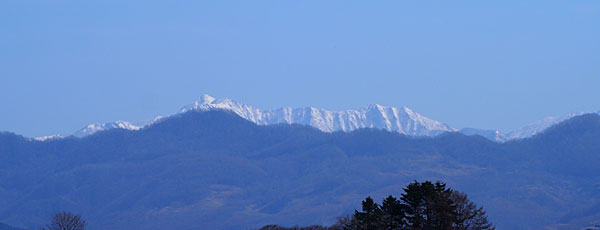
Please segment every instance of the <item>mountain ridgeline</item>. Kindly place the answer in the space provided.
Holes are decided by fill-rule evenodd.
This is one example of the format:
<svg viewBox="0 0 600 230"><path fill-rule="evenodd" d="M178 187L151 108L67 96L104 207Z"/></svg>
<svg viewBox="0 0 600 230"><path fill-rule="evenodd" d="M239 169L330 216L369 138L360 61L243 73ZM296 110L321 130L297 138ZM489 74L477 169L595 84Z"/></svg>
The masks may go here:
<svg viewBox="0 0 600 230"><path fill-rule="evenodd" d="M111 129L80 138L71 137L53 140L37 141L10 133L0 133L0 205L0 222L15 226L32 228L44 224L51 213L63 210L79 213L87 220L89 229L253 229L269 224L293 225L332 224L340 216L347 215L358 208L357 201L369 196L379 199L391 194L397 196L402 192L402 187L414 180L445 181L452 187L469 194L470 199L483 206L497 229L576 229L595 224L600 218L600 182L600 115L590 114L573 117L530 138L502 143L494 142L480 136L468 136L458 133L444 133L434 137L405 136L399 133L372 129L327 133L309 126L287 124L260 126L229 111L189 111L175 115L137 130Z"/></svg>
<svg viewBox="0 0 600 230"><path fill-rule="evenodd" d="M473 128L466 128L458 129L451 127L444 123L424 116L406 107L391 107L373 104L357 109L351 109L335 111L312 107L297 108L287 107L271 110L261 109L226 98L222 99L216 99L208 95L203 95L201 98L182 108L176 115L190 111L200 111L223 110L232 112L241 117L258 125L295 124L311 126L324 132L335 132L339 131L350 132L358 129L371 128L385 130L411 136L435 136L445 132L457 132L467 135L479 135L496 142L503 142L531 137L536 134L542 132L549 127L563 121L584 113L573 113L562 116L549 117L508 133L503 133L497 130L489 130ZM84 137L103 130L115 129L138 130L175 115L159 116L152 120L145 122L137 122L133 123L125 121L91 124L71 135L77 137ZM36 140L48 140L65 138L61 135L57 134L48 136L36 137Z"/></svg>

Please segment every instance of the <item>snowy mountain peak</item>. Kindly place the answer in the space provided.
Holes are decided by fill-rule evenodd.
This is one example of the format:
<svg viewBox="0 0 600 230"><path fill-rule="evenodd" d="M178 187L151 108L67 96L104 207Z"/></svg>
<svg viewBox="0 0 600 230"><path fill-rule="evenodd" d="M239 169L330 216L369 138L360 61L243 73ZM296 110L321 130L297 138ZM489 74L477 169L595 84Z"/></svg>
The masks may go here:
<svg viewBox="0 0 600 230"><path fill-rule="evenodd" d="M284 124L298 124L311 126L325 132L332 132L339 131L348 132L363 128L369 128L382 129L407 135L420 136L433 136L445 132L458 132L468 135L480 135L493 141L500 142L530 137L543 131L552 125L584 113L574 113L563 116L549 117L514 131L505 134L497 130L489 130L466 128L459 130L451 127L442 122L431 119L420 114L407 107L390 107L377 104L371 104L359 109L351 109L339 111L333 111L312 107L296 108L288 107L272 110L262 110L227 98L223 99L216 99L206 93L192 103L180 109L179 113L184 113L190 111L199 111L222 110L230 111L249 121L259 125ZM124 121L120 121L105 123L91 124L72 135L81 138L103 130L114 129L138 130L144 127L161 121L171 116L160 116L148 122L136 124ZM47 140L57 138L52 136L35 138L41 140Z"/></svg>
<svg viewBox="0 0 600 230"><path fill-rule="evenodd" d="M65 137L59 134L53 134L53 135L37 137L33 138L33 140L40 141L48 141L61 139L65 138Z"/></svg>
<svg viewBox="0 0 600 230"><path fill-rule="evenodd" d="M204 94L198 101L202 104L209 104L215 101L216 99L214 97L207 95L209 94Z"/></svg>
<svg viewBox="0 0 600 230"><path fill-rule="evenodd" d="M461 129L460 132L466 135L479 135L487 138L494 141L499 142L504 142L508 141L521 139L530 137L538 134L543 132L548 128L561 122L577 116L585 114L584 112L577 112L561 116L553 116L547 117L543 119L529 124L519 129L509 132L505 134L497 130L488 130L468 128Z"/></svg>
<svg viewBox="0 0 600 230"><path fill-rule="evenodd" d="M365 107L368 109L373 109L380 110L384 109L384 106L377 104L370 104Z"/></svg>
<svg viewBox="0 0 600 230"><path fill-rule="evenodd" d="M192 111L228 110L235 113L241 117L259 125L282 124L299 124L312 126L325 132L343 131L347 132L362 128L376 128L401 133L406 135L431 136L444 132L456 130L441 122L430 119L406 107L389 107L376 104L372 104L360 109L354 110L332 111L314 107L296 108L287 107L274 110L262 110L227 98L223 99L217 99L209 95L205 94L192 103L180 109L179 113ZM73 136L82 137L101 131L111 129L137 130L160 121L166 117L158 117L152 121L137 125L124 121L119 121L106 123L92 124L76 132Z"/></svg>
<svg viewBox="0 0 600 230"><path fill-rule="evenodd" d="M119 120L119 121L104 123L91 124L73 134L73 136L78 137L82 137L90 135L100 131L111 129L116 129L137 130L143 128L143 125L135 125L129 122Z"/></svg>
<svg viewBox="0 0 600 230"><path fill-rule="evenodd" d="M378 104L373 104L369 105L364 108L356 110L332 111L313 107L299 108L292 108L288 107L274 110L263 110L255 108L251 106L228 99L215 99L205 94L202 99L182 108L180 112L185 112L194 110L199 111L206 111L216 109L232 111L241 117L260 125L281 124L279 123L310 125L325 132L344 131L351 131L362 128L374 128L397 132L408 135L426 135L430 136L449 131L454 131L456 130L438 121L433 120L419 114L405 107L396 108L383 106Z"/></svg>
<svg viewBox="0 0 600 230"><path fill-rule="evenodd" d="M506 136L506 140L520 139L532 136L542 132L548 128L563 121L567 120L576 116L585 114L582 112L578 112L560 116L555 116L547 117L539 121L530 124L520 129L509 132Z"/></svg>

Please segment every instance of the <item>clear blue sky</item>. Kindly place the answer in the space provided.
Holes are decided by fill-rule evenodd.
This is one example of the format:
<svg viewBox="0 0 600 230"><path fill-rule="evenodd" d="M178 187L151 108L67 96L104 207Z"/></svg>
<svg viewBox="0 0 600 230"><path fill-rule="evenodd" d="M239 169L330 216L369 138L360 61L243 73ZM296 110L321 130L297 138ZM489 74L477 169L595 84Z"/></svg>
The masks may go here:
<svg viewBox="0 0 600 230"><path fill-rule="evenodd" d="M118 120L140 121L172 113L206 93L218 98L227 97L262 108L315 106L330 109L356 108L375 103L390 106L406 106L431 118L445 122L454 127L472 127L511 130L550 115L559 115L577 111L600 111L600 1L438 1L250 1L27 1L7 0L0 3L0 129L28 136L50 135L54 133L69 134L90 123Z"/></svg>

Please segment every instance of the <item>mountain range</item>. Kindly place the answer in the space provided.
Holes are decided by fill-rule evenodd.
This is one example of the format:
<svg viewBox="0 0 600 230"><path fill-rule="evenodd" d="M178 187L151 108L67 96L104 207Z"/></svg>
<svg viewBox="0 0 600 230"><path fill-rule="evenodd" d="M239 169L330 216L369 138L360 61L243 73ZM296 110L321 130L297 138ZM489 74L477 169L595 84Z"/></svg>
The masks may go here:
<svg viewBox="0 0 600 230"><path fill-rule="evenodd" d="M586 114L573 117L550 127L532 137L500 143L478 136L469 136L456 132L446 132L433 136L412 136L376 128L363 128L345 132L326 132L309 125L289 124L259 125L229 109L197 109L193 106L177 114L163 118L136 130L108 129L82 137L69 137L40 141L5 132L0 135L0 222L21 227L34 228L45 224L53 212L65 210L80 214L89 222L89 229L255 229L267 224L293 225L332 224L337 217L352 213L359 201L370 195L378 200L388 195L398 196L405 185L414 180L442 180L450 186L468 194L470 199L483 206L499 229L531 230L542 229L583 229L596 224L600 217L600 153L600 115Z"/></svg>
<svg viewBox="0 0 600 230"><path fill-rule="evenodd" d="M272 110L263 110L229 99L216 99L206 94L192 103L182 108L177 114L193 110L199 111L220 110L226 110L231 111L241 117L259 125L286 124L298 124L311 126L325 132L333 132L338 131L349 132L363 128L373 128L396 132L406 135L417 136L434 136L446 132L458 132L468 135L479 135L497 142L502 142L530 137L553 125L583 113L574 113L563 116L549 117L514 131L505 134L497 130L488 130L472 128L459 129L451 127L445 123L428 118L406 107L388 107L376 104L370 105L360 109L354 110L333 111L311 107L301 108L293 108L289 107ZM159 117L149 122L134 123L125 121L91 124L71 135L80 138L103 130L115 129L138 130L161 120L166 117ZM34 138L40 140L63 138L59 134Z"/></svg>

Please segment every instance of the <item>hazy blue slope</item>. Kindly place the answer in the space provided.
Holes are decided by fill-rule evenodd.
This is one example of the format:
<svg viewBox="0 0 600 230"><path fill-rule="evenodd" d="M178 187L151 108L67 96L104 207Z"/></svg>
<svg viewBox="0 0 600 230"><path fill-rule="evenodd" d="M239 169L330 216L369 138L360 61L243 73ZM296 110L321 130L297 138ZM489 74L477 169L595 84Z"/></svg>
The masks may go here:
<svg viewBox="0 0 600 230"><path fill-rule="evenodd" d="M25 230L23 229L18 228L2 223L0 223L0 230Z"/></svg>
<svg viewBox="0 0 600 230"><path fill-rule="evenodd" d="M330 224L339 216L353 211L368 194L378 198L391 194L399 195L403 186L415 179L444 180L452 187L466 192L478 203L484 206L499 229L540 229L561 220L577 225L587 218L571 218L569 214L600 201L597 172L580 173L575 169L599 163L598 155L600 130L598 114L575 117L531 139L499 144L477 136L468 137L457 133L443 134L435 138L417 138L384 131L366 129L348 133L324 133L314 128L294 125L258 126L229 112L212 111L184 113L139 131L113 130L102 132L80 139L71 138L43 142L33 141L8 133L0 134L0 203L0 221L33 227L45 223L53 211L67 210L81 214L88 220L90 229L247 229L273 223L287 225ZM592 209L581 214L597 215Z"/></svg>

